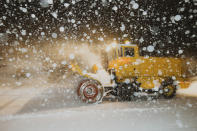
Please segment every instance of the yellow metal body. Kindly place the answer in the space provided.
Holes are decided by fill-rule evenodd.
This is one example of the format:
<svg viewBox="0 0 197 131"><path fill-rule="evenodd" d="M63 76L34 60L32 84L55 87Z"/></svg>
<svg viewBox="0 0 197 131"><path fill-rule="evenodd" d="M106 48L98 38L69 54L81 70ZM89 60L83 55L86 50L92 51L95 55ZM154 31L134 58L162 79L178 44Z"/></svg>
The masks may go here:
<svg viewBox="0 0 197 131"><path fill-rule="evenodd" d="M109 62L108 69L109 70L113 69L115 72L117 79L118 82L122 82L126 80L127 79L131 79L135 77L138 77L137 81L141 83L141 87L145 89L149 89L157 87L159 87L162 81L164 81L166 78L173 77L178 81L178 85L182 88L186 88L189 86L189 82L185 82L188 80L184 77L186 73L185 60L181 58L161 57L144 57L139 55L139 50L137 45L120 45L119 50L121 47L122 56L120 57L120 51L118 51L118 47L116 51L117 55L118 57L113 60ZM133 48L134 50L134 56L130 57L124 56L125 48Z"/></svg>

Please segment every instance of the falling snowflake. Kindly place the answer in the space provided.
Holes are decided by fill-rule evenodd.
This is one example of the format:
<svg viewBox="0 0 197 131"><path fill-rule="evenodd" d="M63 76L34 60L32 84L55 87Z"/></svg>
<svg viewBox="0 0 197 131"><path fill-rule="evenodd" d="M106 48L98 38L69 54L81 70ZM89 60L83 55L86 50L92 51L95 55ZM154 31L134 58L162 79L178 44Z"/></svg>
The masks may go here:
<svg viewBox="0 0 197 131"><path fill-rule="evenodd" d="M138 9L139 7L138 3L136 3L134 2L132 6L133 9Z"/></svg>
<svg viewBox="0 0 197 131"><path fill-rule="evenodd" d="M153 52L154 50L154 46L150 45L147 47L147 51L149 52Z"/></svg>
<svg viewBox="0 0 197 131"><path fill-rule="evenodd" d="M73 19L71 19L71 23L75 23L75 20Z"/></svg>
<svg viewBox="0 0 197 131"><path fill-rule="evenodd" d="M70 6L70 4L68 3L64 3L64 5L66 8Z"/></svg>
<svg viewBox="0 0 197 131"><path fill-rule="evenodd" d="M75 55L74 54L70 54L69 57L72 61L75 57Z"/></svg>
<svg viewBox="0 0 197 131"><path fill-rule="evenodd" d="M27 11L27 9L22 7L20 7L20 10L24 12L25 14Z"/></svg>
<svg viewBox="0 0 197 131"><path fill-rule="evenodd" d="M125 25L122 23L120 28L122 32L125 31Z"/></svg>
<svg viewBox="0 0 197 131"><path fill-rule="evenodd" d="M62 61L61 63L62 65L66 65L68 63L66 61Z"/></svg>
<svg viewBox="0 0 197 131"><path fill-rule="evenodd" d="M52 33L52 37L55 38L57 38L57 33Z"/></svg>
<svg viewBox="0 0 197 131"><path fill-rule="evenodd" d="M22 30L21 33L24 37L26 34L26 30Z"/></svg>
<svg viewBox="0 0 197 131"><path fill-rule="evenodd" d="M112 9L116 11L118 10L117 6L114 6Z"/></svg>
<svg viewBox="0 0 197 131"><path fill-rule="evenodd" d="M26 73L27 74L25 74L27 78L28 76L28 79L31 75L31 73Z"/></svg>
<svg viewBox="0 0 197 131"><path fill-rule="evenodd" d="M180 15L176 15L174 18L175 21L180 21L181 20L181 16Z"/></svg>
<svg viewBox="0 0 197 131"><path fill-rule="evenodd" d="M55 18L57 19L58 15L57 12L52 12L51 15Z"/></svg>
<svg viewBox="0 0 197 131"><path fill-rule="evenodd" d="M35 14L31 14L31 17L34 18L36 17Z"/></svg>
<svg viewBox="0 0 197 131"><path fill-rule="evenodd" d="M178 53L181 54L183 53L183 50L179 50Z"/></svg>
<svg viewBox="0 0 197 131"><path fill-rule="evenodd" d="M64 27L61 27L59 28L60 32L64 32Z"/></svg>
<svg viewBox="0 0 197 131"><path fill-rule="evenodd" d="M143 11L143 15L147 15L147 11Z"/></svg>

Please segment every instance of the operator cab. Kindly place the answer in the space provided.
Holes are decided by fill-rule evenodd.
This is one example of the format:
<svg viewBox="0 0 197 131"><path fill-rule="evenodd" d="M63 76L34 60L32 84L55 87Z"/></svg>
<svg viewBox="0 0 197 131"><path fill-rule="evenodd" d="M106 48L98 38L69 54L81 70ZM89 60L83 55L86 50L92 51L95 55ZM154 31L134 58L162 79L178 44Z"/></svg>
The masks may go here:
<svg viewBox="0 0 197 131"><path fill-rule="evenodd" d="M116 52L118 57L134 57L138 56L138 49L137 45L127 44L120 44L119 47L118 47Z"/></svg>
<svg viewBox="0 0 197 131"><path fill-rule="evenodd" d="M113 60L115 60L121 58L135 58L139 57L138 48L138 46L133 44L117 44L117 45L113 47L115 48L110 48L110 50L107 50L107 52L104 58L105 58L104 60L104 64L103 64L106 70L107 70L108 66L108 63Z"/></svg>

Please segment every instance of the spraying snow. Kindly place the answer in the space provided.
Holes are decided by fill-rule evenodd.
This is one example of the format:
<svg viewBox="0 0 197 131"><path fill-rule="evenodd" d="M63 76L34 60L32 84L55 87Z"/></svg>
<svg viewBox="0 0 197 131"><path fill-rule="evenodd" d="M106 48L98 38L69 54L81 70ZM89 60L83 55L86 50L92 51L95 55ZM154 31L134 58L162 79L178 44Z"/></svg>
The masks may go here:
<svg viewBox="0 0 197 131"><path fill-rule="evenodd" d="M110 83L110 75L102 68L100 68L97 72L96 74L91 73L87 73L87 74L100 82L101 82L101 83L103 86L111 84Z"/></svg>
<svg viewBox="0 0 197 131"><path fill-rule="evenodd" d="M189 96L197 97L197 76L194 81L193 81L189 87L190 88L183 89L179 89L177 92L177 93L182 95Z"/></svg>
<svg viewBox="0 0 197 131"><path fill-rule="evenodd" d="M57 83L60 81L64 81L67 79L73 75L70 66L74 62L79 66L83 73L88 73L90 76L99 81L103 84L110 83L110 76L105 70L102 65L101 51L94 47L89 46L86 44L78 45L80 44L72 44L72 42L64 42L56 45L45 44L44 46L34 46L36 47L31 49L24 46L19 46L18 50L8 49L9 52L8 57L1 61L1 63L7 66L0 68L0 73L2 74L0 78L1 86L8 86L8 85L16 87L27 86L30 86L33 82L35 87L42 85L42 84ZM97 64L98 70L96 74L92 73L92 67ZM62 84L66 84L65 82Z"/></svg>
<svg viewBox="0 0 197 131"><path fill-rule="evenodd" d="M84 47L78 47L78 48L74 53L79 57L80 55L80 61L81 59L80 63L86 62L84 63L91 69L95 64L98 68L98 69L96 73L95 74L90 72L90 71L88 72L85 70L82 71L86 74L87 74L97 80L101 82L102 85L108 85L110 82L110 76L103 67L102 64L102 60L99 54L94 53L96 52L91 51L91 49L86 45L82 46Z"/></svg>

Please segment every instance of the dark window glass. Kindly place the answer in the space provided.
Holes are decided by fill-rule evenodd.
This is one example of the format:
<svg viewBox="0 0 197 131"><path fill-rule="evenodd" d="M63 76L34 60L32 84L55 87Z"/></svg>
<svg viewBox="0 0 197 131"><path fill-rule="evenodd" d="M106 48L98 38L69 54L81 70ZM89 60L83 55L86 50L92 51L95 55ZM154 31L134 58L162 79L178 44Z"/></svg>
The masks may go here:
<svg viewBox="0 0 197 131"><path fill-rule="evenodd" d="M134 57L134 48L124 48L124 56L129 57Z"/></svg>

